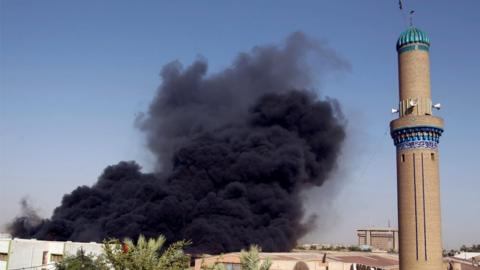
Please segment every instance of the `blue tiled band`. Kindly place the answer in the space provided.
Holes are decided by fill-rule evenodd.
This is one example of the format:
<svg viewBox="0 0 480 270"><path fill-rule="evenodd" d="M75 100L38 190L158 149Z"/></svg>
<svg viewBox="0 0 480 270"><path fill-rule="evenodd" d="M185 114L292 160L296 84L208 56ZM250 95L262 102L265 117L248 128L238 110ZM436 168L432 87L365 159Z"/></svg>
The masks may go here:
<svg viewBox="0 0 480 270"><path fill-rule="evenodd" d="M429 51L429 46L420 44L414 44L412 45L404 46L398 49L398 53L400 54L406 52L414 50L418 50Z"/></svg>
<svg viewBox="0 0 480 270"><path fill-rule="evenodd" d="M442 133L443 133L443 129L436 127L421 126L417 127L408 127L392 131L391 135L394 141L395 146L400 149L409 149L422 148L435 149L438 147L439 139Z"/></svg>

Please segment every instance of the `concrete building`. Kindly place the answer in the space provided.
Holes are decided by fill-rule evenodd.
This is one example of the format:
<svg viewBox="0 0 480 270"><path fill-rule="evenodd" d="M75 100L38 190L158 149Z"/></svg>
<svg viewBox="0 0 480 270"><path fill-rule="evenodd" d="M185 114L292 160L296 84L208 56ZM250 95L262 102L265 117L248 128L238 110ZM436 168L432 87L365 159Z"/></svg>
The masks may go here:
<svg viewBox="0 0 480 270"><path fill-rule="evenodd" d="M439 108L439 104L434 106L431 99L429 57L430 41L426 33L415 27L411 27L401 34L397 42L399 85L399 104L398 111L399 117L390 123L391 134L396 148L399 238L399 257L401 270L435 270L442 269L442 254L441 221L439 179L439 154L438 147L439 139L443 131L443 119L432 115L432 108Z"/></svg>
<svg viewBox="0 0 480 270"><path fill-rule="evenodd" d="M372 270L398 270L398 256L384 253L380 254L365 252L337 252L330 251L326 252L302 252L280 253L260 253L260 258L262 262L268 257L272 262L271 270L361 270L365 269ZM218 263L222 263L226 266L227 270L240 270L240 252L214 256L208 256L195 260L195 270L202 270L202 265L210 267Z"/></svg>
<svg viewBox="0 0 480 270"><path fill-rule="evenodd" d="M480 262L480 252L463 252L463 251L456 254L453 257L466 260L470 260L474 259L479 262Z"/></svg>
<svg viewBox="0 0 480 270"><path fill-rule="evenodd" d="M98 243L89 243L50 241L43 241L32 239L23 239L4 237L0 239L0 270L23 269L37 270L49 269L53 269L54 264L69 255L75 255L79 249L83 249L86 254L91 254L98 255L103 252L102 245Z"/></svg>
<svg viewBox="0 0 480 270"><path fill-rule="evenodd" d="M480 261L473 257L469 259L466 259L454 257L448 257L444 259L444 269L447 270L479 270L480 268Z"/></svg>
<svg viewBox="0 0 480 270"><path fill-rule="evenodd" d="M398 252L398 229L394 228L386 227L384 228L373 228L359 229L357 230L358 242L359 246L363 245L367 245L373 248L373 249L377 249L385 251L393 251Z"/></svg>

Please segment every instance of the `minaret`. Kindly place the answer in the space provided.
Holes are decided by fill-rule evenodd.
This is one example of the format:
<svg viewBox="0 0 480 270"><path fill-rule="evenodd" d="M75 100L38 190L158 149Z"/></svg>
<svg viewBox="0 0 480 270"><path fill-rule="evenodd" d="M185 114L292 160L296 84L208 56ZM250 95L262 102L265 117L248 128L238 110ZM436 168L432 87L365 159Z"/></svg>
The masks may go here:
<svg viewBox="0 0 480 270"><path fill-rule="evenodd" d="M443 131L443 119L432 115L432 108L440 109L440 105L433 105L431 101L429 55L430 41L425 32L413 27L411 27L401 34L397 42L399 81L399 106L398 111L399 117L390 123L391 135L396 147L399 244L400 270L443 270L442 253L441 220L439 177L439 153L438 148L439 138Z"/></svg>

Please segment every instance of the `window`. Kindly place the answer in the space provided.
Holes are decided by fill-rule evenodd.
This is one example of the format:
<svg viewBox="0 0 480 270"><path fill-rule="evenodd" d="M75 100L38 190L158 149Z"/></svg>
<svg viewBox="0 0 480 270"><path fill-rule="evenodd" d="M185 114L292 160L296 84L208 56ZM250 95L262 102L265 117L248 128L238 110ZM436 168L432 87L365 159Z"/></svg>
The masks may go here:
<svg viewBox="0 0 480 270"><path fill-rule="evenodd" d="M402 162L405 162L405 156L406 155L402 154L401 159Z"/></svg>
<svg viewBox="0 0 480 270"><path fill-rule="evenodd" d="M63 255L61 254L51 254L50 258L50 262L59 262L63 259Z"/></svg>
<svg viewBox="0 0 480 270"><path fill-rule="evenodd" d="M225 263L225 268L228 270L241 270L241 264L233 263Z"/></svg>
<svg viewBox="0 0 480 270"><path fill-rule="evenodd" d="M47 263L47 257L48 259L47 255L48 257L48 251L44 251L43 253L42 260L42 265L46 265Z"/></svg>
<svg viewBox="0 0 480 270"><path fill-rule="evenodd" d="M0 253L0 261L8 261L8 253Z"/></svg>
<svg viewBox="0 0 480 270"><path fill-rule="evenodd" d="M433 153L431 153L431 160L434 161L435 159L435 154Z"/></svg>

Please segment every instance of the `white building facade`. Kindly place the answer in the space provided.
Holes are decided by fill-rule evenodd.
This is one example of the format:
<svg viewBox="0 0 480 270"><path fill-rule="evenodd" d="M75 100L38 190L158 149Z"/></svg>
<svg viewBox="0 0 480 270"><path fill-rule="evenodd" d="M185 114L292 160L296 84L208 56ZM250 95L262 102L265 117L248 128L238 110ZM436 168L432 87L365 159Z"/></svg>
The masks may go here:
<svg viewBox="0 0 480 270"><path fill-rule="evenodd" d="M81 249L87 254L91 254L97 256L103 253L102 244L92 242L88 243L73 242L69 241L65 242L57 241L46 241L31 239L23 239L4 237L0 239L0 270L18 270L22 269L27 270L47 270L54 269L55 263L67 256L74 255Z"/></svg>

